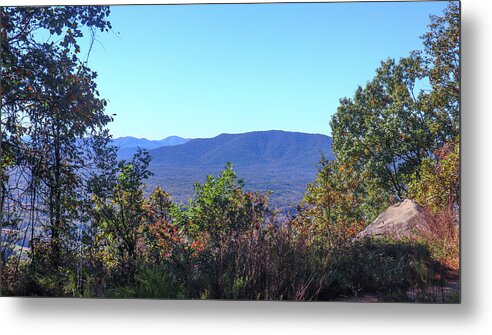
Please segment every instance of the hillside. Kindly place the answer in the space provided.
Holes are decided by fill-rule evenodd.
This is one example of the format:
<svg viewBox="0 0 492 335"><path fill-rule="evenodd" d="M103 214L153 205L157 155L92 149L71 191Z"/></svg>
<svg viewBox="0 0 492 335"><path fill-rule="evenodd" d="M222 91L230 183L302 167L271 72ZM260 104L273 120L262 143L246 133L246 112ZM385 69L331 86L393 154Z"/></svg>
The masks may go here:
<svg viewBox="0 0 492 335"><path fill-rule="evenodd" d="M246 189L263 192L271 191L271 201L273 205L284 210L293 210L302 197L306 184L313 181L316 173L316 167L322 153L328 158L332 159L331 144L331 138L326 135L279 131L258 131L239 134L222 134L214 138L202 139L194 139L180 145L162 147L149 150L152 157L151 169L155 174L148 182L149 189L160 185L172 194L175 200L181 202L185 202L193 195L193 184L197 182L203 183L207 174L217 174L222 170L226 162L232 162L239 178L246 180Z"/></svg>

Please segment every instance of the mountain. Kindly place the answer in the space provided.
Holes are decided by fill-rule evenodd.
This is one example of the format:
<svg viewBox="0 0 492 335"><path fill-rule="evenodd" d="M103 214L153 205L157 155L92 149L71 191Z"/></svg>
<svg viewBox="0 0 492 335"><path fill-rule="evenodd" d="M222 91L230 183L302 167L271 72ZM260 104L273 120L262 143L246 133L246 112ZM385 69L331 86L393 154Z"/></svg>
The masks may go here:
<svg viewBox="0 0 492 335"><path fill-rule="evenodd" d="M143 138L137 138L128 136L114 139L113 144L119 148L118 153L119 159L129 159L136 152L138 147L148 150L166 146L171 146L183 144L190 140L177 136L170 136L165 138L161 140L150 140Z"/></svg>
<svg viewBox="0 0 492 335"><path fill-rule="evenodd" d="M240 134L221 134L214 138L200 139L193 139L182 145L154 149L149 151L155 165L174 166L178 167L189 166L222 166L228 161L238 166L260 166L264 165L301 166L311 166L319 161L321 152L331 155L331 138L325 135L290 132L273 130L271 131L259 131Z"/></svg>
<svg viewBox="0 0 492 335"><path fill-rule="evenodd" d="M183 144L172 146L165 146L149 150L152 157L150 168L154 175L147 183L150 189L159 185L172 194L175 200L179 202L186 202L193 194L193 184L197 182L204 183L206 175L211 174L217 175L223 169L226 162L231 162L240 179L244 179L248 190L264 192L271 191L270 199L273 205L284 210L293 210L302 198L306 185L315 179L317 168L322 152L328 160L333 158L331 147L331 138L325 135L271 130L273 131L258 131L239 134L222 134L212 138L190 140Z"/></svg>

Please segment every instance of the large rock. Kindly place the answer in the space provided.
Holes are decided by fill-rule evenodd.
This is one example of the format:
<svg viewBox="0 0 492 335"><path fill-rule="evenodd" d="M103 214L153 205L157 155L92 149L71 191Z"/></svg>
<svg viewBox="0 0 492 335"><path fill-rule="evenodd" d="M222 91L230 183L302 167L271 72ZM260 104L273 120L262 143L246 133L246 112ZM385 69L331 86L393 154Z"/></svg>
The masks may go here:
<svg viewBox="0 0 492 335"><path fill-rule="evenodd" d="M387 236L395 238L401 238L410 237L420 232L424 232L428 230L427 218L424 209L419 205L410 199L406 199L388 208L377 217L374 222L367 226L364 230L357 234L356 238L368 237Z"/></svg>

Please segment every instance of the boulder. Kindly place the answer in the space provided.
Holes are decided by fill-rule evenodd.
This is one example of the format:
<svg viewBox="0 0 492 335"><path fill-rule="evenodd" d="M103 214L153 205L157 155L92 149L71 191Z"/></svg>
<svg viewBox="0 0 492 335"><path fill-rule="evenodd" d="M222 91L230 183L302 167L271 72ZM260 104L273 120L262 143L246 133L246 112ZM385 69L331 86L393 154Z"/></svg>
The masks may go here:
<svg viewBox="0 0 492 335"><path fill-rule="evenodd" d="M386 236L397 238L404 238L413 236L417 233L421 232L428 231L428 222L427 217L423 208L411 199L406 199L392 206L391 206L384 211L368 226L364 230L357 234L356 238Z"/></svg>

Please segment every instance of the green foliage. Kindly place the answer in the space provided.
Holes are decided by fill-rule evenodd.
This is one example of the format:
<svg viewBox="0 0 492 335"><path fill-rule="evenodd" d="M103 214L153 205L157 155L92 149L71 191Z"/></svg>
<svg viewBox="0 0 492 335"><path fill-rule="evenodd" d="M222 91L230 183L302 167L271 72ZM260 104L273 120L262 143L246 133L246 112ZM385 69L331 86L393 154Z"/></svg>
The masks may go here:
<svg viewBox="0 0 492 335"><path fill-rule="evenodd" d="M418 167L422 159L432 147L432 138L425 122L425 114L420 111L413 92L416 78L408 68L415 65L416 59L409 58L397 62L390 60L382 63L381 67L377 70L376 77L363 88L358 88L353 99L341 99L341 104L331 122L333 137L333 148L336 158L343 164L352 166L361 179L372 183L375 187L383 192L388 192L400 199L406 193L406 185L411 175Z"/></svg>
<svg viewBox="0 0 492 335"><path fill-rule="evenodd" d="M352 243L349 247L337 250L329 266L327 277L328 286L326 294L333 295L332 297L356 297L374 293L384 301L406 301L410 299L407 295L408 290L426 287L432 280L434 266L429 251L425 245L402 241L396 241L381 239L365 239Z"/></svg>
<svg viewBox="0 0 492 335"><path fill-rule="evenodd" d="M432 90L422 92L419 97L421 108L429 117L429 127L437 143L436 148L440 148L458 136L460 132L459 122L460 118L460 73L461 69L460 54L460 2L450 2L442 16L431 16L431 21L428 32L422 36L424 47L424 52L414 52L422 59L424 74L429 80Z"/></svg>
<svg viewBox="0 0 492 335"><path fill-rule="evenodd" d="M88 157L84 137L107 138L109 134L103 129L112 118L104 114L106 102L100 98L95 81L97 74L87 67L87 63L79 58L80 49L77 39L83 36L83 29L107 31L112 27L106 18L109 13L109 7L60 6L56 7L0 7L1 22L0 39L2 44L0 57L2 72L1 119L2 136L0 150L1 169L0 218L4 212L15 211L18 216L23 218L23 228L31 231L32 241L43 238L50 241L50 247L35 250L36 243L30 243L32 277L36 276L36 271L49 270L59 274L59 281L55 283L58 292L62 292L67 278L63 273L74 270L75 263L67 266L67 260L73 260L72 254L77 247L77 224L84 219L81 210L85 185L84 173L94 161ZM37 252L50 255L50 261L42 264L50 268L42 269L35 261L45 258ZM46 31L55 37L47 41L40 38ZM44 219L41 224L37 223L39 217ZM11 206L12 202L23 206Z"/></svg>
<svg viewBox="0 0 492 335"><path fill-rule="evenodd" d="M344 98L340 100L340 106L331 121L334 153L340 164L351 166L355 174L364 184L367 203L384 204L390 196L398 200L407 196L408 184L413 180L421 178L420 171L423 161L432 156L434 151L439 149L459 134L459 75L460 71L459 48L459 8L457 3L451 1L442 17L432 17L429 32L422 37L425 47L423 51L412 52L411 56L397 61L390 59L382 63L376 72L376 76L363 87L358 87L353 99ZM429 80L432 90L415 92L416 85Z"/></svg>
<svg viewBox="0 0 492 335"><path fill-rule="evenodd" d="M229 276L235 276L235 272L238 265L236 255L238 251L241 235L247 231L255 231L265 224L269 214L267 203L267 196L243 191L244 181L238 180L231 163L227 163L224 169L217 178L209 176L204 184L195 184L195 197L187 207L173 211L175 222L186 235L189 242L181 249L181 253L174 254L171 259L174 268L180 269L182 281L190 282L190 276L195 276L194 271L199 270L198 278L193 279L193 287L188 287L188 291L203 297L218 298L224 290L230 292L229 286L235 281Z"/></svg>
<svg viewBox="0 0 492 335"><path fill-rule="evenodd" d="M211 175L208 176L206 181L203 185L195 184L195 196L186 214L189 223L187 228L193 235L207 233L210 237L210 243L216 243L222 239L232 234L244 231L252 225L259 224L263 219L261 215L257 215L266 209L266 198L256 199L255 194L243 192L244 182L238 179L230 163L227 163L224 169L217 178Z"/></svg>
<svg viewBox="0 0 492 335"><path fill-rule="evenodd" d="M423 206L431 209L435 215L440 211L459 205L460 193L460 166L459 139L447 144L435 153L434 158L428 158L422 161L419 171L419 178L415 175L409 187L409 195Z"/></svg>
<svg viewBox="0 0 492 335"><path fill-rule="evenodd" d="M306 192L300 210L300 215L295 221L303 229L308 229L318 241L320 243L326 243L329 248L343 245L350 241L358 231L362 229L364 225L364 215L362 210L363 200L363 195L359 180L354 176L352 168L341 165L336 161L328 161L322 158L317 176L315 182L307 186Z"/></svg>
<svg viewBox="0 0 492 335"><path fill-rule="evenodd" d="M106 261L110 264L119 265L122 275L131 281L136 270L138 246L141 226L145 218L143 190L144 182L150 175L148 168L150 161L150 155L145 151L139 150L134 156L131 162L122 161L119 165L119 172L112 196L108 199L95 198L94 223L98 234L94 237L99 241L92 246L106 254Z"/></svg>
<svg viewBox="0 0 492 335"><path fill-rule="evenodd" d="M173 299L184 298L184 297L168 274L168 273L160 269L155 269L141 268L137 274L135 283L131 286L126 286L115 288L109 291L106 296L109 298L133 298L156 299Z"/></svg>

